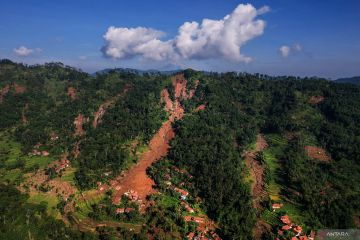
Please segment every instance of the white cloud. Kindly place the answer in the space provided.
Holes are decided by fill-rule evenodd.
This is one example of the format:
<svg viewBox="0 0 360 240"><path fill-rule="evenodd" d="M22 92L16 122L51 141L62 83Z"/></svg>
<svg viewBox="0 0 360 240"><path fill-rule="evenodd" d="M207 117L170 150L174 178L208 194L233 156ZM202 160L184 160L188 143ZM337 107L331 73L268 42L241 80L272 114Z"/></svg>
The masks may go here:
<svg viewBox="0 0 360 240"><path fill-rule="evenodd" d="M265 6L259 9L255 9L251 4L240 4L232 13L219 20L203 19L202 23L194 22L186 22L179 27L178 34L172 39L165 41L160 39L166 34L154 29L141 27L133 28L119 28L110 26L104 36L106 44L102 49L105 56L117 59L129 58L137 56L152 60L161 61L168 60L174 62L186 59L204 59L221 58L238 62L250 62L251 58L241 53L241 47L250 40L263 34L266 25L264 21L257 19L258 16L269 11L269 7Z"/></svg>
<svg viewBox="0 0 360 240"><path fill-rule="evenodd" d="M281 56L285 58L289 56L290 52L290 47L285 45L284 45L279 48L280 54L283 55Z"/></svg>
<svg viewBox="0 0 360 240"><path fill-rule="evenodd" d="M302 50L302 46L298 43L297 43L293 45L293 49L297 51L301 51Z"/></svg>
<svg viewBox="0 0 360 240"><path fill-rule="evenodd" d="M298 52L302 51L302 46L298 43L295 44L294 43L292 47L285 45L281 46L279 49L279 51L282 57L286 58L294 51Z"/></svg>
<svg viewBox="0 0 360 240"><path fill-rule="evenodd" d="M264 6L259 9L258 10L258 14L261 15L266 13L272 10L270 8L269 6Z"/></svg>
<svg viewBox="0 0 360 240"><path fill-rule="evenodd" d="M24 46L20 46L19 48L15 48L14 51L16 55L21 56L28 56L34 52L34 50L32 49L30 49Z"/></svg>

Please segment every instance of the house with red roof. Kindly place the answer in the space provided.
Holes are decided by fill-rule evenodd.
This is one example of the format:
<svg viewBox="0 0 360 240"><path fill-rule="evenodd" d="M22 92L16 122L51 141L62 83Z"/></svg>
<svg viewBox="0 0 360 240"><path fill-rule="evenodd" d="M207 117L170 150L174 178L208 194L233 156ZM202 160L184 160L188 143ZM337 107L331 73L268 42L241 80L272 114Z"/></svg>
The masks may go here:
<svg viewBox="0 0 360 240"><path fill-rule="evenodd" d="M182 200L186 200L186 197L190 194L188 192L182 189L180 189L176 187L175 186L174 191L175 191L179 193L180 193L181 197Z"/></svg>
<svg viewBox="0 0 360 240"><path fill-rule="evenodd" d="M273 206L272 207L273 211L274 211L281 208L283 205L284 204L279 203L275 203L271 205Z"/></svg>
<svg viewBox="0 0 360 240"><path fill-rule="evenodd" d="M292 224L291 221L287 215L283 215L285 216L281 216L280 220L285 224L287 225L291 225Z"/></svg>

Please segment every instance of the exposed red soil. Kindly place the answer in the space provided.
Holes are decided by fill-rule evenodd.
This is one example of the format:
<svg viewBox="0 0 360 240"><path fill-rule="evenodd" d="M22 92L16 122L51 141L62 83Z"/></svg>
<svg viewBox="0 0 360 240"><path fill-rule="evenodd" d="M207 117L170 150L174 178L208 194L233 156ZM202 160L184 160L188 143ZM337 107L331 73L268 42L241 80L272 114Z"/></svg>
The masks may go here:
<svg viewBox="0 0 360 240"><path fill-rule="evenodd" d="M9 91L10 89L10 85L7 85L1 89L0 90L0 104L2 103L4 98Z"/></svg>
<svg viewBox="0 0 360 240"><path fill-rule="evenodd" d="M310 158L320 160L318 161L329 162L331 159L329 155L328 155L324 149L318 147L312 146L305 146L305 150L307 154Z"/></svg>
<svg viewBox="0 0 360 240"><path fill-rule="evenodd" d="M325 97L323 96L311 96L308 101L310 104L317 104L323 101L324 101Z"/></svg>
<svg viewBox="0 0 360 240"><path fill-rule="evenodd" d="M73 87L68 87L67 91L67 95L69 96L72 101L76 99L76 89Z"/></svg>
<svg viewBox="0 0 360 240"><path fill-rule="evenodd" d="M28 123L28 121L26 116L27 110L28 112L29 105L30 104L26 103L22 110L22 122L24 125Z"/></svg>
<svg viewBox="0 0 360 240"><path fill-rule="evenodd" d="M264 190L264 168L256 159L256 155L267 147L267 143L263 135L259 134L258 133L255 150L246 152L245 155L245 162L250 171L251 178L255 181L252 184L251 189L253 198L253 202L254 208L258 209L261 208L260 203L261 200L266 194Z"/></svg>
<svg viewBox="0 0 360 240"><path fill-rule="evenodd" d="M146 169L152 165L157 160L167 155L169 147L170 140L175 137L175 133L172 127L172 122L177 119L181 119L184 114L184 109L180 102L180 100L187 96L186 93L186 81L182 73L173 77L173 84L175 92L175 101L172 102L166 89L161 92L161 102L165 103L165 110L170 113L169 119L165 122L151 140L149 145L149 149L144 153L140 157L138 164L129 170L122 176L117 177L115 180L111 181L111 186L115 191L113 198L113 203L118 204L122 195L126 192L131 191L135 192L138 200L141 204L141 211L146 207L146 196L156 191L153 188L154 182L151 178L147 176Z"/></svg>
<svg viewBox="0 0 360 240"><path fill-rule="evenodd" d="M165 111L169 112L173 110L173 103L169 96L169 93L167 89L163 89L161 93L161 103L165 103Z"/></svg>
<svg viewBox="0 0 360 240"><path fill-rule="evenodd" d="M205 109L206 107L206 105L204 104L199 105L197 108L195 108L194 112L197 112Z"/></svg>
<svg viewBox="0 0 360 240"><path fill-rule="evenodd" d="M172 84L174 89L176 99L180 99L185 100L190 99L194 96L196 89L197 88L199 84L199 80L197 80L195 81L195 85L193 89L189 90L189 94L188 95L187 88L187 81L184 76L184 74L179 74L175 76L174 76L172 80Z"/></svg>
<svg viewBox="0 0 360 240"><path fill-rule="evenodd" d="M26 91L26 87L19 85L15 83L14 82L13 86L16 94L21 94L25 92Z"/></svg>
<svg viewBox="0 0 360 240"><path fill-rule="evenodd" d="M167 155L169 147L169 142L175 135L171 125L171 121L167 120L162 126L159 130L151 140L149 146L149 150L144 153L140 158L139 163L128 171L123 177L121 176L116 179L111 185L118 191L114 194L113 203L118 204L121 197L126 191L132 190L136 192L140 200L143 202L146 200L146 196L154 192L153 186L155 181L148 177L146 173L146 169L150 166L157 160Z"/></svg>
<svg viewBox="0 0 360 240"><path fill-rule="evenodd" d="M181 97L183 99L187 99L187 94L186 90L187 80L185 79L183 74L179 74L173 77L175 78L172 79L173 89L174 87L175 98L179 98Z"/></svg>
<svg viewBox="0 0 360 240"><path fill-rule="evenodd" d="M100 105L98 109L94 114L94 119L92 124L94 129L95 128L96 128L99 123L100 123L102 118L106 111L109 107L113 106L118 99L123 96L128 92L131 87L130 85L125 85L125 87L122 93L117 94L116 96Z"/></svg>
<svg viewBox="0 0 360 240"><path fill-rule="evenodd" d="M75 127L75 131L74 135L77 136L81 136L85 134L85 132L83 128L83 124L89 120L85 118L83 114L80 114L75 118L74 123Z"/></svg>
<svg viewBox="0 0 360 240"><path fill-rule="evenodd" d="M25 92L26 90L27 89L23 86L19 85L15 83L11 85L9 84L5 85L1 90L0 88L0 105L3 102L4 98L9 91L10 91L11 87L13 87L16 94L21 94Z"/></svg>

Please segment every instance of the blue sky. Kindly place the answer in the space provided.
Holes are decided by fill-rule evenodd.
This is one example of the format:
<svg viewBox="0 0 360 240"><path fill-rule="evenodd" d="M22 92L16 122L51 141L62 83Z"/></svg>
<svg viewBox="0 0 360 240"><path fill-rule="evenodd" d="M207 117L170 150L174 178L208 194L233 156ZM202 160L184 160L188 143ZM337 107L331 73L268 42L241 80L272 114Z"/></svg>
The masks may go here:
<svg viewBox="0 0 360 240"><path fill-rule="evenodd" d="M110 67L128 67L144 69L156 68L161 70L183 67L190 67L201 70L258 72L274 75L282 75L317 76L333 78L356 75L360 75L360 0L275 0L271 1L197 0L186 0L178 1L172 0L144 1L134 0L130 1L62 0L56 1L40 0L2 1L0 9L0 58L8 58L15 61L33 64L54 61L60 61L90 72ZM199 42L185 44L176 38L183 35L178 33L180 27L186 22L196 21L201 26L196 30L198 38L213 31L201 25L203 19L221 20L227 15L232 14L239 4L250 3L257 15L248 22L253 28L258 27L257 32L246 35L248 40L242 42L242 25L236 26L229 24L225 31L238 34L234 49L224 46L233 40L224 40L221 32L211 41L206 43L202 49L193 47ZM131 41L122 35L125 27L128 34L136 33ZM112 37L104 38L110 26L115 26ZM241 13L233 13L233 18L240 24ZM155 39L156 46L143 39L147 35L151 41ZM258 19L264 23L263 28L256 25ZM162 56L155 56L157 49L162 52ZM138 27L146 28L146 33L140 32ZM145 43L147 47L138 48ZM163 32L158 34L153 29ZM131 50L125 49L131 45ZM269 6L264 11L264 6Z"/></svg>

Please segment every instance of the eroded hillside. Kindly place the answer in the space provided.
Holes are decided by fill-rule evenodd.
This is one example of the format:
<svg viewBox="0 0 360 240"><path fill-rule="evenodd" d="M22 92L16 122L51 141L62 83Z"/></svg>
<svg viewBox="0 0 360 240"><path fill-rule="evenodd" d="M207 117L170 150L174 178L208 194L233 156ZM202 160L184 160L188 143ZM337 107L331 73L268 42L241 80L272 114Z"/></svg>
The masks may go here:
<svg viewBox="0 0 360 240"><path fill-rule="evenodd" d="M10 236L20 239L60 239L65 235L73 239L104 239L113 237L123 239L241 239L286 238L309 239L321 228L350 228L359 223L359 143L360 91L358 87L350 85L338 85L319 79L274 78L270 81L256 75L228 73L223 74L205 73L187 70L172 76L157 74L138 75L133 73L111 71L93 76L56 62L40 66L25 66L7 61L0 61L0 173L1 202L7 207L1 209L0 239Z"/></svg>

